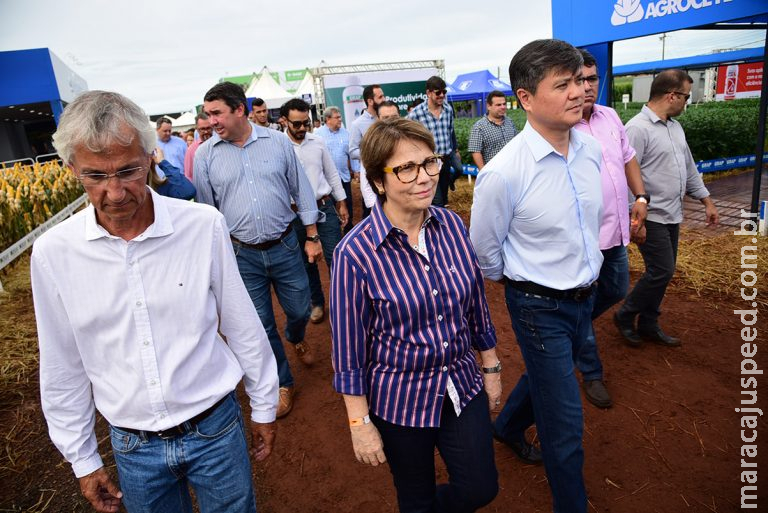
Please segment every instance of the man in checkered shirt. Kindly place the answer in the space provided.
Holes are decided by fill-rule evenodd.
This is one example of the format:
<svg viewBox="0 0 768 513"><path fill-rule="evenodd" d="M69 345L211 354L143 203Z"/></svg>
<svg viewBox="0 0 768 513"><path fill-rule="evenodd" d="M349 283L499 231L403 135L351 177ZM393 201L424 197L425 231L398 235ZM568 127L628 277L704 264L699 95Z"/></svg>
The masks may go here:
<svg viewBox="0 0 768 513"><path fill-rule="evenodd" d="M436 153L443 156L443 165L440 172L437 190L432 205L446 206L448 191L451 180L451 153L458 150L452 146L452 138L454 114L451 106L445 101L447 91L445 81L438 76L432 76L426 82L427 102L421 104L416 107L408 114L408 118L422 123L433 135L436 145Z"/></svg>
<svg viewBox="0 0 768 513"><path fill-rule="evenodd" d="M478 170L482 169L518 132L512 120L506 116L506 97L501 91L493 90L487 97L487 115L475 123L471 131L468 145L468 149Z"/></svg>

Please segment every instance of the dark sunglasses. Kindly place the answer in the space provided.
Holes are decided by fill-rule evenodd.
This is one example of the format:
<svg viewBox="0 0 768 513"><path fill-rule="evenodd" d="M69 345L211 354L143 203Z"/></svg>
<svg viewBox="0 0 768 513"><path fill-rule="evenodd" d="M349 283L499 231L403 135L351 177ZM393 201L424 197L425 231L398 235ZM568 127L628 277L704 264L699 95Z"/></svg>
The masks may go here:
<svg viewBox="0 0 768 513"><path fill-rule="evenodd" d="M441 89L443 90L433 90L432 92L437 96L442 96L446 95L447 91L446 89Z"/></svg>
<svg viewBox="0 0 768 513"><path fill-rule="evenodd" d="M293 129L297 130L303 127L305 128L309 128L312 124L312 120L298 121L294 121L288 120L288 124L289 123L292 125Z"/></svg>
<svg viewBox="0 0 768 513"><path fill-rule="evenodd" d="M668 92L676 95L680 95L684 97L685 101L688 101L689 97L690 99L691 94L687 94L679 91L670 91Z"/></svg>

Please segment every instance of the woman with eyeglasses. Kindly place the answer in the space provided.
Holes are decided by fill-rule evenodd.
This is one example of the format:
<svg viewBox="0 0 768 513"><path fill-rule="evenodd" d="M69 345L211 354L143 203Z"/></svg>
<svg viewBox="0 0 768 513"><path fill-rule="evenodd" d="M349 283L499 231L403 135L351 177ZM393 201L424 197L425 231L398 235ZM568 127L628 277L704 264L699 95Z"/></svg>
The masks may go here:
<svg viewBox="0 0 768 513"><path fill-rule="evenodd" d="M463 221L450 210L431 206L442 164L431 133L418 122L398 118L376 121L366 133L361 144L361 159L378 199L370 216L354 227L337 247L334 256L330 305L335 389L343 395L349 420L353 449L358 462L375 466L387 462L392 473L401 512L471 512L491 502L498 491L489 409L498 407L501 395L500 364L495 352L496 337L485 298L483 279ZM436 485L434 456L436 446L449 472L448 483Z"/></svg>

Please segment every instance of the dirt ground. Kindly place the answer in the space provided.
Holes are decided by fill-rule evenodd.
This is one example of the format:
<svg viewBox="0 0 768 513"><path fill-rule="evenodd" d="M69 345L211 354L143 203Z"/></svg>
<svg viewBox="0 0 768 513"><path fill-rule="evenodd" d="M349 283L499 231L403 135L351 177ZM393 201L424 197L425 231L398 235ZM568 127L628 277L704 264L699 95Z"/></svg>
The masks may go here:
<svg viewBox="0 0 768 513"><path fill-rule="evenodd" d="M610 410L601 410L584 401L585 429L585 478L591 512L731 512L740 509L739 420L734 408L739 406L740 323L731 310L738 306L737 297L697 296L674 281L664 301L662 324L672 334L683 338L683 347L670 349L647 344L636 350L623 345L608 313L596 322L597 339L605 369L605 380L615 402ZM394 490L387 465L374 468L357 463L352 452L343 400L331 387L330 331L328 322L309 326L307 337L318 354L316 366L305 369L290 351L289 357L298 387L294 412L280 421L275 451L267 462L253 467L261 513L302 511L317 512L397 512ZM13 383L4 378L0 395L0 511L89 511L70 469L50 442L40 409L35 362L29 362L28 382ZM550 496L543 467L522 464L507 447L495 442L500 494L483 512L534 512L551 510ZM0 344L20 337L35 345L31 296L23 275L28 272L27 258L1 277L7 292L0 294L0 317L13 315L12 324L1 323ZM486 292L498 336L498 351L504 366L502 377L505 397L525 370L505 306L502 286L490 283ZM101 452L111 466L105 423L100 419L97 428ZM768 485L760 486L758 504L766 504ZM765 349L757 355L760 368L768 367ZM763 426L758 428L758 445L768 434ZM445 469L438 463L438 481L446 480ZM241 403L247 412L247 404L241 390ZM1 363L3 375L8 372L7 364ZM767 326L760 321L758 331Z"/></svg>

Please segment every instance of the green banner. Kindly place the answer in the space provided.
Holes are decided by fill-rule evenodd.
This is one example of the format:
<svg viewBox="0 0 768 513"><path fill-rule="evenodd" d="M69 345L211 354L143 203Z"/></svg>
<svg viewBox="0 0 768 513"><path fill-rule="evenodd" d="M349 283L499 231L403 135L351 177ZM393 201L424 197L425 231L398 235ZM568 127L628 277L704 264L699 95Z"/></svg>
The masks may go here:
<svg viewBox="0 0 768 513"><path fill-rule="evenodd" d="M305 68L300 70L290 70L284 71L284 74L286 82L294 82L303 80L304 76L306 75L307 71Z"/></svg>
<svg viewBox="0 0 768 513"><path fill-rule="evenodd" d="M362 97L363 87L358 85L349 85L345 87L325 88L325 96L326 106L337 106L341 110L344 123L348 129L354 119L361 114L365 107ZM389 83L382 84L382 89L386 99L398 105L401 117L405 115L408 107L415 99L420 98L426 101L425 86L425 81Z"/></svg>

